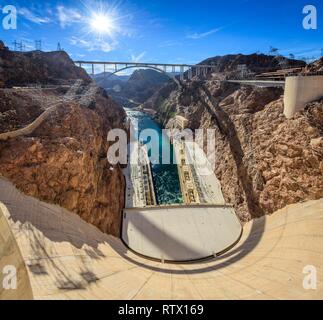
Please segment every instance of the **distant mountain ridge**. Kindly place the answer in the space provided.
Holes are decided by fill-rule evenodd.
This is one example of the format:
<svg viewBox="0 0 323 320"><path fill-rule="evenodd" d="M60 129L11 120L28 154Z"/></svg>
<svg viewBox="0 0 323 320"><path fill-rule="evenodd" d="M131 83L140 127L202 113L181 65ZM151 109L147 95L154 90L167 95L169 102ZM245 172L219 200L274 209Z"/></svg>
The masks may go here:
<svg viewBox="0 0 323 320"><path fill-rule="evenodd" d="M113 85L122 83L126 82L130 79L130 75L119 75L109 72L101 72L103 73L96 74L91 76L96 82L98 85L104 88L108 88L113 87Z"/></svg>
<svg viewBox="0 0 323 320"><path fill-rule="evenodd" d="M92 76L92 77L100 87L104 88L113 99L119 103L127 107L135 107L145 102L167 83L171 81L168 75L151 69L140 69L134 71L132 75L124 75L120 76L110 73L103 73Z"/></svg>
<svg viewBox="0 0 323 320"><path fill-rule="evenodd" d="M283 56L278 55L274 56L272 55L258 54L254 53L249 55L237 54L232 54L221 56L217 56L209 58L201 62L200 64L215 65L213 72L217 73L223 78L230 78L232 79L244 77L245 78L251 78L257 74L276 71L282 69L304 68L307 64L301 60L290 59Z"/></svg>
<svg viewBox="0 0 323 320"><path fill-rule="evenodd" d="M275 56L271 55L259 54L254 53L249 55L239 54L232 54L221 56L217 56L213 57L203 60L200 64L214 65L217 72L228 72L235 71L239 65L244 65L251 71L257 73L276 71L279 69L299 67L305 67L306 63L301 60L289 59L285 57L281 56Z"/></svg>

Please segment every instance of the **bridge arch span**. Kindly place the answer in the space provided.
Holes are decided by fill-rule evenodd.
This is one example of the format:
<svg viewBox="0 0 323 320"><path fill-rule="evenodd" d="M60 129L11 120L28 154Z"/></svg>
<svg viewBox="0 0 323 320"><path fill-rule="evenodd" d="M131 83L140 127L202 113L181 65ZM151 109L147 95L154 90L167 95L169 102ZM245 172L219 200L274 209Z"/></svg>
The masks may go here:
<svg viewBox="0 0 323 320"><path fill-rule="evenodd" d="M111 76L116 74L121 71L123 71L127 69L136 68L145 68L152 69L165 74L171 79L179 86L177 87L181 87L180 81L174 76L170 76L169 73L168 73L164 70L163 69L152 66L146 65L148 66L141 66L139 67L135 65L131 66L127 66L117 70L113 72L112 72L106 76L107 78L111 77Z"/></svg>

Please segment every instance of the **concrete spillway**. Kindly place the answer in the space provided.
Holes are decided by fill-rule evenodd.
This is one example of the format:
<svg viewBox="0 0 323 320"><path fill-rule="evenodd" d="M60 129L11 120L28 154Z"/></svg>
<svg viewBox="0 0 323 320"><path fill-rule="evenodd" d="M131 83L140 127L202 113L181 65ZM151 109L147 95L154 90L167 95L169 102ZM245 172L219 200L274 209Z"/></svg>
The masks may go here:
<svg viewBox="0 0 323 320"><path fill-rule="evenodd" d="M208 258L227 250L237 242L242 232L242 227L236 215L233 207L225 204L220 185L202 149L192 142L174 142L174 148L178 165L178 169L181 189L185 205L167 205L157 206L154 194L154 183L150 169L147 148L135 141L131 145L136 146L130 154L130 162L125 172L127 185L126 194L126 207L123 212L121 237L125 244L135 252L150 258L157 259L161 261L190 261Z"/></svg>
<svg viewBox="0 0 323 320"><path fill-rule="evenodd" d="M323 299L323 267L323 200L313 201L291 205L269 216L258 219L245 225L242 237L235 247L220 257L208 261L191 264L164 264L139 257L127 249L119 239L102 233L97 229L81 220L78 216L63 209L22 195L8 182L0 180L0 199L8 209L0 211L0 223L1 233L13 231L12 247L0 242L0 257L1 265L18 263L18 285L17 290L6 291L0 288L0 298L69 299ZM304 268L309 265L315 267L317 272L317 290L308 290L303 287ZM17 246L20 250L23 263L19 260Z"/></svg>
<svg viewBox="0 0 323 320"><path fill-rule="evenodd" d="M242 233L242 227L235 214L234 210L231 206L219 205L178 205L174 206L169 206L138 208L125 209L123 216L122 238L127 245L136 252L148 257L164 261L189 261L201 259L217 255L226 250L236 243L239 239Z"/></svg>

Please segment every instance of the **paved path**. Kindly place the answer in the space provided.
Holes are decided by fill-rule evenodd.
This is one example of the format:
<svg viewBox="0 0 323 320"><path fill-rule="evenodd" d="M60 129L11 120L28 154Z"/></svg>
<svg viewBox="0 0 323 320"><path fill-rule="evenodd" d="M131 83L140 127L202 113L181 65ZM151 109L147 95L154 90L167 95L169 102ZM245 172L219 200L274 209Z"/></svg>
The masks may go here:
<svg viewBox="0 0 323 320"><path fill-rule="evenodd" d="M33 294L36 299L323 299L323 204L322 200L290 205L274 214L247 224L244 228L243 236L237 246L222 256L208 261L191 264L164 264L139 257L126 249L119 239L104 234L94 227L81 220L78 216L63 209L22 195L8 182L0 180L0 199L8 208L10 213L9 221L28 268ZM302 285L304 277L303 270L306 265L315 265L317 272L317 290L305 290Z"/></svg>
<svg viewBox="0 0 323 320"><path fill-rule="evenodd" d="M0 140L6 140L10 138L15 138L26 135L30 134L34 131L54 112L59 108L73 101L77 102L84 107L88 107L93 100L94 102L94 97L98 89L94 82L85 87L85 91L81 94L77 94L78 90L80 90L83 81L79 78L70 88L64 96L54 103L51 103L42 114L41 114L31 123L24 127L10 132L0 133Z"/></svg>

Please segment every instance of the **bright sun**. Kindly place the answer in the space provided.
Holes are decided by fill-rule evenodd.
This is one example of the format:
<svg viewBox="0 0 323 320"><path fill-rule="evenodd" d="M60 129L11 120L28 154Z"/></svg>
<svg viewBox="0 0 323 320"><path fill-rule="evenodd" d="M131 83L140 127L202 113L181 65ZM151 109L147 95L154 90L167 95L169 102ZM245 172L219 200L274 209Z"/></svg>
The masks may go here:
<svg viewBox="0 0 323 320"><path fill-rule="evenodd" d="M98 14L93 14L89 22L91 28L93 32L95 32L99 34L111 34L111 32L114 28L114 23L111 17L107 14L100 13Z"/></svg>

